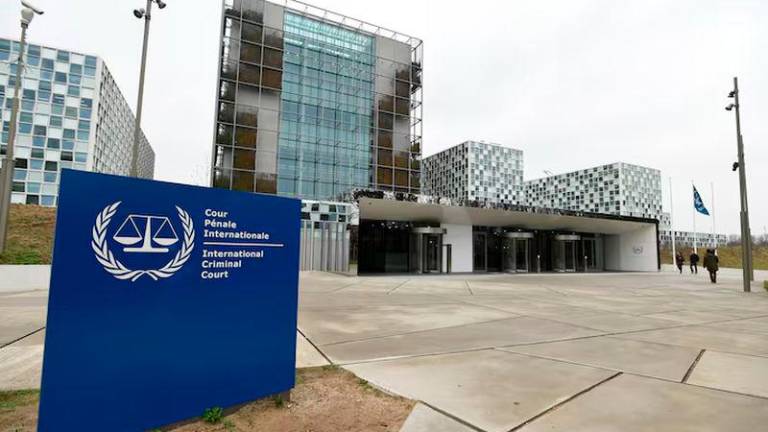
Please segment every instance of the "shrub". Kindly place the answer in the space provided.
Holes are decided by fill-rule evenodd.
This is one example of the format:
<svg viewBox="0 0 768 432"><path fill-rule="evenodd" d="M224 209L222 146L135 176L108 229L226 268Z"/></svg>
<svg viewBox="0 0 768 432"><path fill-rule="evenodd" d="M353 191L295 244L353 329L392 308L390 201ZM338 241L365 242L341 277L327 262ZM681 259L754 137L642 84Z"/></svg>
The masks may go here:
<svg viewBox="0 0 768 432"><path fill-rule="evenodd" d="M212 408L208 408L203 412L202 418L205 422L210 423L217 423L222 420L223 414L223 409L219 407L214 407Z"/></svg>

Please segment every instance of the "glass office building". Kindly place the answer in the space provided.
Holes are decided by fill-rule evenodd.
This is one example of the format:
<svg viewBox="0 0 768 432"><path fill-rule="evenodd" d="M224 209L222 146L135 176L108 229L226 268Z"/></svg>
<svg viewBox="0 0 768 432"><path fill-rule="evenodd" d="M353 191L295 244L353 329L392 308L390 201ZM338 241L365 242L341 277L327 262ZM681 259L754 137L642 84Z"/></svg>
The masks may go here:
<svg viewBox="0 0 768 432"><path fill-rule="evenodd" d="M474 202L488 204L523 204L525 200L523 189L523 151L487 142L467 141L423 159L424 171L423 192L428 195L448 198L460 203Z"/></svg>
<svg viewBox="0 0 768 432"><path fill-rule="evenodd" d="M539 207L648 218L660 220L662 212L661 175L660 170L621 162L615 163L528 181L524 183L527 205Z"/></svg>
<svg viewBox="0 0 768 432"><path fill-rule="evenodd" d="M421 156L422 44L420 40L295 1L286 1L279 4L262 0L223 0L221 53L211 183L216 187L312 199L330 199L355 188L370 188L418 194L421 184Z"/></svg>
<svg viewBox="0 0 768 432"><path fill-rule="evenodd" d="M14 152L15 160L12 189L12 203L55 206L57 202L60 169L68 168L123 175L129 174L135 121L132 112L103 61L95 56L32 44L27 44L24 69L22 75L21 98ZM0 153L6 155L20 44L16 41L0 38L0 116L3 120ZM142 134L139 156L139 176L152 179L154 168L154 152Z"/></svg>

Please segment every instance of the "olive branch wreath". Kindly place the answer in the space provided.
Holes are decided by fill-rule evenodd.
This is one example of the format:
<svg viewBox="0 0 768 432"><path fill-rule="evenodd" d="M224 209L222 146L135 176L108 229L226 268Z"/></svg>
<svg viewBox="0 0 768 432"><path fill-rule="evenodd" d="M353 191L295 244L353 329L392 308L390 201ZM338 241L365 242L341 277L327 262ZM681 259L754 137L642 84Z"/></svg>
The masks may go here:
<svg viewBox="0 0 768 432"><path fill-rule="evenodd" d="M97 216L92 231L92 239L91 246L95 254L96 258L106 271L118 279L136 281L143 275L147 275L156 281L162 278L172 277L188 260L194 247L195 234L193 221L187 212L176 206L184 231L184 243L173 259L160 269L140 270L133 270L128 268L119 261L108 248L106 237L107 229L112 218L121 202L119 201L105 207Z"/></svg>

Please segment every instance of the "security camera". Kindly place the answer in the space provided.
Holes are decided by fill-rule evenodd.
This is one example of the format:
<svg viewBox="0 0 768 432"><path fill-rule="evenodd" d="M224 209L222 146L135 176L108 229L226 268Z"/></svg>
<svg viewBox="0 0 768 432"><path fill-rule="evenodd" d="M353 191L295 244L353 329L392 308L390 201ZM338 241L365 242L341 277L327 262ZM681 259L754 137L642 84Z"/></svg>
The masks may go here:
<svg viewBox="0 0 768 432"><path fill-rule="evenodd" d="M734 107L736 105L732 104L731 104L726 107L725 108L726 111L731 111Z"/></svg>
<svg viewBox="0 0 768 432"><path fill-rule="evenodd" d="M28 2L24 0L21 0L22 5L35 13L36 14L41 15L45 14L43 13L45 12L35 7Z"/></svg>
<svg viewBox="0 0 768 432"><path fill-rule="evenodd" d="M731 91L728 96L730 98L734 98L736 94L736 93L735 89L734 91Z"/></svg>
<svg viewBox="0 0 768 432"><path fill-rule="evenodd" d="M734 172L738 170L740 165L739 166L739 162L734 162L732 166L732 171L734 171Z"/></svg>
<svg viewBox="0 0 768 432"><path fill-rule="evenodd" d="M140 19L144 17L145 13L145 9L143 8L139 9L134 9L133 13L135 17Z"/></svg>
<svg viewBox="0 0 768 432"><path fill-rule="evenodd" d="M159 9L163 9L168 5L165 3L161 0L156 0L156 2L158 6Z"/></svg>

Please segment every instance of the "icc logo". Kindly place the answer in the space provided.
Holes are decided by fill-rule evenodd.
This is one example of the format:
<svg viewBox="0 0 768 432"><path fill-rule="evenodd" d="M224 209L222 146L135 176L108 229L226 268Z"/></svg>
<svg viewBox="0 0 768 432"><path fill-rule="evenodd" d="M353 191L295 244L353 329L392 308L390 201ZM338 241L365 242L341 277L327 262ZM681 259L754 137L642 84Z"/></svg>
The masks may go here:
<svg viewBox="0 0 768 432"><path fill-rule="evenodd" d="M92 240L91 245L97 259L104 269L118 279L136 281L143 275L147 275L155 280L172 277L187 262L194 247L195 235L193 221L186 211L177 206L178 217L183 229L181 239L173 226L170 218L166 216L131 214L124 219L111 239L122 246L123 253L139 254L162 254L170 252L168 246L172 246L182 241L182 245L172 260L162 267L157 269L129 269L117 259L109 248L108 242L107 229L121 202L116 202L104 208L97 216L92 231Z"/></svg>

